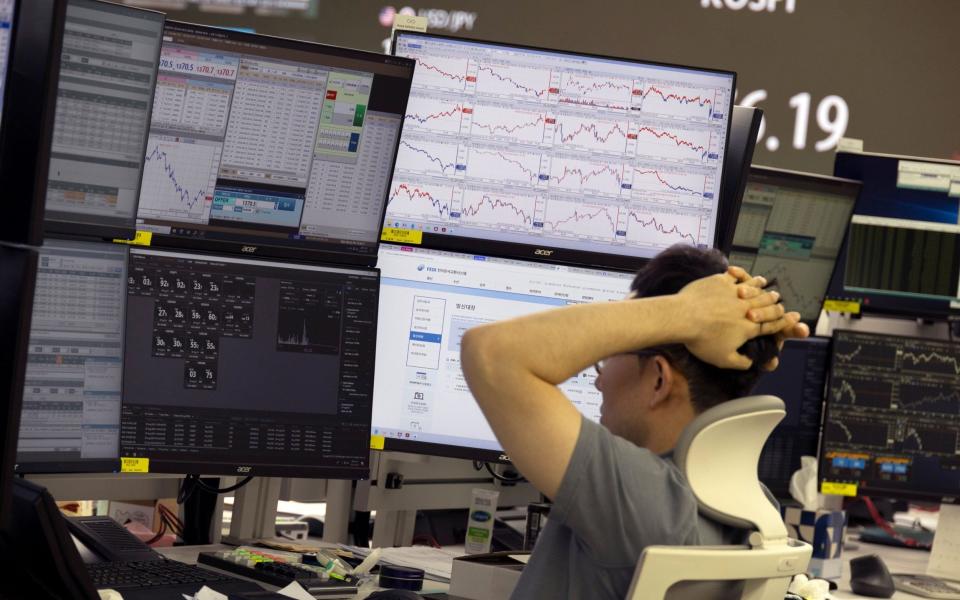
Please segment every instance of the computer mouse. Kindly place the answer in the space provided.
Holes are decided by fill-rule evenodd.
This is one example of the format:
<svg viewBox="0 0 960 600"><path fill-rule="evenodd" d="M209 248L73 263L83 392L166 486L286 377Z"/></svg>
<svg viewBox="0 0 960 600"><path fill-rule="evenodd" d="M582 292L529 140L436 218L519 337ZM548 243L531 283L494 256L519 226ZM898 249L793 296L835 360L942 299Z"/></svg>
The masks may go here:
<svg viewBox="0 0 960 600"><path fill-rule="evenodd" d="M876 554L852 559L849 561L851 577L850 582L852 591L857 594L870 597L887 598L892 597L895 591L894 583L889 571L882 559Z"/></svg>

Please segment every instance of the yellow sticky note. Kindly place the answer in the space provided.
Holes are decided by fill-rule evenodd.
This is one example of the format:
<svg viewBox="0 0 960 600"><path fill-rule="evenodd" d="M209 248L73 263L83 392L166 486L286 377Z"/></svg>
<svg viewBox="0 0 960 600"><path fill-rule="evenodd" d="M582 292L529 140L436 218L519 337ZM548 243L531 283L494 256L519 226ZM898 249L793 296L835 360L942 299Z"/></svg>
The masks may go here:
<svg viewBox="0 0 960 600"><path fill-rule="evenodd" d="M381 241L419 245L422 243L422 231L397 228L384 228L381 237Z"/></svg>
<svg viewBox="0 0 960 600"><path fill-rule="evenodd" d="M824 300L824 310L831 312L836 312L854 314L859 314L861 311L861 306L860 302L854 301L828 300Z"/></svg>
<svg viewBox="0 0 960 600"><path fill-rule="evenodd" d="M402 30L420 32L427 32L428 18L424 16L418 16L401 14L397 14L394 18L393 27L393 31Z"/></svg>
<svg viewBox="0 0 960 600"><path fill-rule="evenodd" d="M825 495L835 495L851 497L856 497L858 494L858 485L855 483L848 483L830 482L824 481L821 485L821 493Z"/></svg>
<svg viewBox="0 0 960 600"><path fill-rule="evenodd" d="M129 457L121 457L121 473L149 473L149 458Z"/></svg>
<svg viewBox="0 0 960 600"><path fill-rule="evenodd" d="M385 436L381 435L371 435L370 442L370 448L376 450L383 450L385 446Z"/></svg>
<svg viewBox="0 0 960 600"><path fill-rule="evenodd" d="M115 239L112 242L117 243L141 246L150 246L152 241L152 231L147 231L137 230L133 240Z"/></svg>

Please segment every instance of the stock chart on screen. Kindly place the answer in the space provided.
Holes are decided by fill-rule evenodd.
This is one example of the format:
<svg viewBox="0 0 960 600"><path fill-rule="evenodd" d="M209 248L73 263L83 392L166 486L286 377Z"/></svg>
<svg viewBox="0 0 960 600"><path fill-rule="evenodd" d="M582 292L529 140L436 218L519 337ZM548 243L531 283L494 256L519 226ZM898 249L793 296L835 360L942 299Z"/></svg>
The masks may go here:
<svg viewBox="0 0 960 600"><path fill-rule="evenodd" d="M388 201L386 225L464 238L538 245L607 254L649 257L675 243L713 247L734 74L444 38L403 32L396 37L395 54L416 60L415 76Z"/></svg>

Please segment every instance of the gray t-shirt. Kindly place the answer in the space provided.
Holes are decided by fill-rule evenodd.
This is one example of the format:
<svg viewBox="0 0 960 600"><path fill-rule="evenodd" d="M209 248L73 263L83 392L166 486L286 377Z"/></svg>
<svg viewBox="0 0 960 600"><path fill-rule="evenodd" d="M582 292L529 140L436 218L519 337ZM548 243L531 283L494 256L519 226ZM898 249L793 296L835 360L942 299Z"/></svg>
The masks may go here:
<svg viewBox="0 0 960 600"><path fill-rule="evenodd" d="M516 599L621 599L626 596L641 552L647 545L710 545L743 543L746 531L723 525L699 515L695 498L684 477L669 455L662 457L613 434L604 427L584 418L577 443L549 516L549 521L537 541L535 550L512 596Z"/></svg>

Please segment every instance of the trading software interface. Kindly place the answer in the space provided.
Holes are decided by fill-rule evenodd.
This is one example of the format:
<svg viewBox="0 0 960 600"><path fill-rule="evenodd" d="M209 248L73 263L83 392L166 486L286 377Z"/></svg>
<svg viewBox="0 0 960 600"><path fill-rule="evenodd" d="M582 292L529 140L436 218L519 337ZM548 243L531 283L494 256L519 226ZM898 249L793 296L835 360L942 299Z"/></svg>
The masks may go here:
<svg viewBox="0 0 960 600"><path fill-rule="evenodd" d="M759 475L762 482L778 497L789 498L789 482L792 475L800 466L800 456L817 456L822 410L829 359L829 338L809 338L802 340L786 340L780 355L780 365L776 370L763 374L752 393L758 395L768 394L782 398L786 407L786 416L770 435L762 452L759 463Z"/></svg>
<svg viewBox="0 0 960 600"><path fill-rule="evenodd" d="M382 271L381 314L396 318L381 318L378 332L373 423L374 435L433 444L500 451L500 446L467 387L460 367L460 341L464 332L473 326L568 304L624 299L633 275L540 264L465 254L396 246L381 246L378 264ZM601 396L594 384L595 373L591 367L560 386L564 393L586 417L598 422Z"/></svg>
<svg viewBox="0 0 960 600"><path fill-rule="evenodd" d="M853 216L847 248L841 256L841 265L830 287L830 296L862 297L866 303L885 310L892 310L911 315L948 312L950 308L960 309L960 243L960 163L936 162L905 157L844 153L838 153L834 169L837 176L863 180L863 190Z"/></svg>
<svg viewBox="0 0 960 600"><path fill-rule="evenodd" d="M249 473L301 474L325 468L327 474L357 475L367 471L379 279L377 271L317 267L134 249L130 256L120 457L149 457L151 470L236 474L238 466L250 467Z"/></svg>
<svg viewBox="0 0 960 600"><path fill-rule="evenodd" d="M689 69L401 33L397 39L395 54L416 59L417 66L387 208L388 225L459 236L528 244L533 243L593 252L651 257L672 244L685 243L708 247L714 244L717 210L734 75Z"/></svg>
<svg viewBox="0 0 960 600"><path fill-rule="evenodd" d="M333 243L337 250L362 252L375 256L386 193L393 167L412 68L395 58L233 33L213 28L168 23L165 31L138 214L142 228L173 235L251 243L266 239L273 244L319 248Z"/></svg>
<svg viewBox="0 0 960 600"><path fill-rule="evenodd" d="M834 333L831 374L827 395L827 411L821 448L821 480L857 484L860 494L895 495L956 496L960 485L960 345L953 342L842 331Z"/></svg>
<svg viewBox="0 0 960 600"><path fill-rule="evenodd" d="M13 33L13 22L15 6L15 0L0 0L0 123L2 123L2 116L3 100L6 87L6 79L8 64L10 46Z"/></svg>
<svg viewBox="0 0 960 600"><path fill-rule="evenodd" d="M22 471L110 471L115 469L118 453L124 320L126 303L127 247L107 244L46 239L40 252L28 356L17 458L18 469Z"/></svg>
<svg viewBox="0 0 960 600"><path fill-rule="evenodd" d="M162 14L87 0L69 0L63 41L46 204L47 219L52 220L133 227L154 86L164 18Z"/></svg>
<svg viewBox="0 0 960 600"><path fill-rule="evenodd" d="M743 197L729 258L731 263L771 280L775 279L786 306L799 312L803 321L817 321L850 220L859 187L853 183L814 178L805 179L789 173L779 174L774 170L752 168Z"/></svg>

